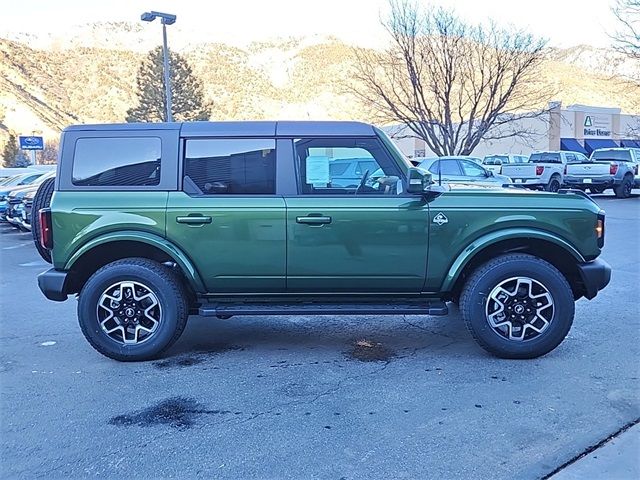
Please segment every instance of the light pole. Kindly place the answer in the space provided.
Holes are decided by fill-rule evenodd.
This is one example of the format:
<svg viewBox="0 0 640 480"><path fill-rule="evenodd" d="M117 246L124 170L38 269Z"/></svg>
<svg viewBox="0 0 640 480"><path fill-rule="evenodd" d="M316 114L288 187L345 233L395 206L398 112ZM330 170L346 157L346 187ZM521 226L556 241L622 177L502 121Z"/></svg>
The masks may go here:
<svg viewBox="0 0 640 480"><path fill-rule="evenodd" d="M176 15L153 11L144 13L140 16L142 21L152 22L157 17L161 19L163 31L163 52L165 88L166 102L166 122L173 122L172 111L172 96L170 78L170 72L169 57L167 41L166 25L172 25L176 20Z"/></svg>

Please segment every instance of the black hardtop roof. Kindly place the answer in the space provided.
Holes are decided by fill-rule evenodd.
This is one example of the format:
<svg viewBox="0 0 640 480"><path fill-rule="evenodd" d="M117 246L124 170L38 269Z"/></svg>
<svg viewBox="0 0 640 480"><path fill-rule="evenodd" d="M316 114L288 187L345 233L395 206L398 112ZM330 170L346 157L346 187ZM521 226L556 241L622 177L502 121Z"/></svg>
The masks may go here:
<svg viewBox="0 0 640 480"><path fill-rule="evenodd" d="M180 130L181 137L275 137L336 136L374 136L375 132L372 126L366 123L351 121L226 121L224 122L208 122L134 123L74 125L67 127L64 131L74 132L85 131L131 131L154 130Z"/></svg>

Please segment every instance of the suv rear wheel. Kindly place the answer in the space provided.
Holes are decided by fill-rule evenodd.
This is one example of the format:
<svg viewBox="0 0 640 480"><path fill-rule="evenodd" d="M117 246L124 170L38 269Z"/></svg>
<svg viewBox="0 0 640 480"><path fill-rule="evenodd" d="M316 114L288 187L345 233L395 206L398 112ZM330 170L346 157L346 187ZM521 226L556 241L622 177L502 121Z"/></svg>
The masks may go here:
<svg viewBox="0 0 640 480"><path fill-rule="evenodd" d="M181 335L185 327L188 315L188 305L186 292L178 274L161 264L144 258L131 258L116 261L106 265L93 274L83 287L79 297L78 308L78 315L80 326L85 337L96 350L106 356L119 361L139 361L152 359L171 346Z"/></svg>
<svg viewBox="0 0 640 480"><path fill-rule="evenodd" d="M516 359L533 358L544 355L558 346L568 334L573 321L575 305L572 290L563 274L546 261L527 254L506 254L489 261L477 269L469 278L463 290L460 301L460 308L467 327L478 343L487 351L499 357Z"/></svg>

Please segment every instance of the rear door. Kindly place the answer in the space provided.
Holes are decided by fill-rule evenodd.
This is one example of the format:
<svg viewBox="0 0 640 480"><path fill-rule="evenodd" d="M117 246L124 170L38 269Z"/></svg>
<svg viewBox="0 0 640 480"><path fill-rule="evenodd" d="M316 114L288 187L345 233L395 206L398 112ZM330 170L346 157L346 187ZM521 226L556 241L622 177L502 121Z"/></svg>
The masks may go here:
<svg viewBox="0 0 640 480"><path fill-rule="evenodd" d="M282 292L285 288L285 234L285 206L283 197L276 195L276 141L272 138L194 138L185 140L183 145L182 186L178 191L169 193L167 212L167 237L189 256L202 278L208 291L212 293L231 292L249 293Z"/></svg>
<svg viewBox="0 0 640 480"><path fill-rule="evenodd" d="M351 138L299 138L292 141L298 181L298 194L285 196L287 208L287 289L291 292L320 293L338 292L347 293L371 293L380 292L415 293L421 291L426 274L429 216L428 204L420 197L405 195L403 191L403 174L377 137ZM335 185L331 176L331 162L358 158L362 174L355 186L344 187Z"/></svg>

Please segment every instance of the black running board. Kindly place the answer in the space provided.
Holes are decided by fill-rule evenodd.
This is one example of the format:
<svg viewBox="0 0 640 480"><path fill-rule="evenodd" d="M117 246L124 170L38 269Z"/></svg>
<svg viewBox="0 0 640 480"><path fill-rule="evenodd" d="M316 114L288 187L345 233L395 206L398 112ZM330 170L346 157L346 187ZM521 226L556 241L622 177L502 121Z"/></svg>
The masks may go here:
<svg viewBox="0 0 640 480"><path fill-rule="evenodd" d="M428 302L405 303L324 303L316 302L287 304L267 303L208 303L200 306L198 312L200 316L263 315L420 315L443 316L448 314L448 307L444 302L438 301Z"/></svg>

